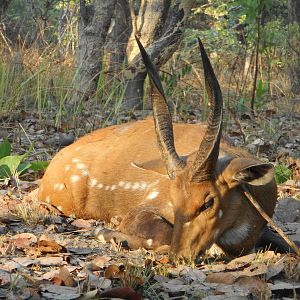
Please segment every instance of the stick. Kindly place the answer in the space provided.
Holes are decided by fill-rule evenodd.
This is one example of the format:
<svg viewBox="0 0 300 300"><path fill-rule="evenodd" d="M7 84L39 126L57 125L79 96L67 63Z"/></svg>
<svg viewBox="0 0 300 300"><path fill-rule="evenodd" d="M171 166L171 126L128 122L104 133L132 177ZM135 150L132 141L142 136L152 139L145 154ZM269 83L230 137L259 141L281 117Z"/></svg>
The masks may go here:
<svg viewBox="0 0 300 300"><path fill-rule="evenodd" d="M264 219L274 228L277 232L295 252L299 257L300 255L300 250L294 242L288 238L288 237L282 230L282 229L277 226L274 222L265 212L260 205L253 197L250 193L248 189L245 187L243 187L245 195L257 210Z"/></svg>

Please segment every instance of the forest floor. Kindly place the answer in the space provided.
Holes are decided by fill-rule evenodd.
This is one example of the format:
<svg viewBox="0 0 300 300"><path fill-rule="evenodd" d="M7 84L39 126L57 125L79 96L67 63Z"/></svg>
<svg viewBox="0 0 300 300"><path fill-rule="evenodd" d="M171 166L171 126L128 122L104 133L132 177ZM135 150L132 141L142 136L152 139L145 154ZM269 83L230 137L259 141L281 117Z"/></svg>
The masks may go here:
<svg viewBox="0 0 300 300"><path fill-rule="evenodd" d="M204 299L208 300L227 299L300 299L300 260L294 255L279 254L272 251L262 251L233 259L226 257L206 257L198 264L171 261L168 256L141 249L134 251L122 247L113 242L107 243L94 239L93 232L96 227L103 224L96 220L85 220L69 218L53 212L47 205L36 202L31 192L38 186L38 181L42 174L29 173L25 177L13 178L6 184L0 185L0 299L100 299L118 298L123 299ZM245 115L237 120L225 123L225 136L237 146L244 147L261 158L287 166L292 171L292 177L278 186L279 202L273 219L292 240L300 241L300 116L275 113L271 110L266 110L255 118ZM33 113L20 115L15 120L5 123L0 130L0 137L6 136L12 141L15 153L24 153L35 143L32 153L28 160L50 159L61 146L71 143L74 139L74 134L58 132L52 123L42 125L38 117ZM89 120L81 120L82 129ZM193 117L184 120L193 122ZM125 116L121 121L127 121Z"/></svg>

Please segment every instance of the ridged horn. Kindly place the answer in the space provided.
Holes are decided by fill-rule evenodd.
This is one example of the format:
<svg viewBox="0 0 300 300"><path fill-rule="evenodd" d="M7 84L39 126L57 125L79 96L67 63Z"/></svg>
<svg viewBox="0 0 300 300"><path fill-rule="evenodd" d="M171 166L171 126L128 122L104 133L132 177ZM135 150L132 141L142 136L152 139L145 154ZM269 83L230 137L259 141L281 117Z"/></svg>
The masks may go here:
<svg viewBox="0 0 300 300"><path fill-rule="evenodd" d="M204 137L201 142L192 166L191 181L196 182L201 182L205 180L213 180L219 153L219 148L221 136L222 124L222 109L223 103L221 90L217 79L215 75L209 59L202 43L198 37L198 41L204 70L206 89L210 106L210 112L207 124L207 129Z"/></svg>
<svg viewBox="0 0 300 300"><path fill-rule="evenodd" d="M150 59L147 53L136 35L135 37L147 72L150 79L151 94L151 98L153 109L155 128L160 152L166 166L168 174L171 179L175 178L176 171L182 170L185 166L185 162L181 160L176 151L174 143L173 128L171 115L168 106L165 96L163 88L156 68Z"/></svg>

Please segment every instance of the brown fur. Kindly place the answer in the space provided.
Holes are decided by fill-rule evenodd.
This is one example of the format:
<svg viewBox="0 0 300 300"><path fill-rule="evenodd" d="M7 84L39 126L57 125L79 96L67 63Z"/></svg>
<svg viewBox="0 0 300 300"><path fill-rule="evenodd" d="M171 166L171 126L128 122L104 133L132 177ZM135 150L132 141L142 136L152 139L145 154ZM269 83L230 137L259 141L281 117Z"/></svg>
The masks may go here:
<svg viewBox="0 0 300 300"><path fill-rule="evenodd" d="M49 201L67 215L73 214L81 218L94 218L108 221L115 216L120 216L123 220L114 236L119 235L121 240L126 238L131 246L136 247L156 248L166 244L171 246L174 253L188 257L193 257L206 250L215 242L224 252L235 255L251 251L266 223L251 205L243 193L242 186L247 183L253 196L270 216L272 215L276 201L276 185L273 178L271 167L267 166L243 151L232 147L222 139L215 180L196 183L188 181L190 167L205 131L205 125L185 124L174 124L174 136L177 153L182 156L187 156L187 167L177 175L173 181L169 179L157 148L157 140L152 118L137 122L105 128L95 131L62 150L54 157L47 170L40 186L38 196L41 201ZM255 180L244 180L245 172L254 168L259 170ZM200 207L213 196L214 202L212 207L198 213ZM270 169L265 172L264 168Z"/></svg>

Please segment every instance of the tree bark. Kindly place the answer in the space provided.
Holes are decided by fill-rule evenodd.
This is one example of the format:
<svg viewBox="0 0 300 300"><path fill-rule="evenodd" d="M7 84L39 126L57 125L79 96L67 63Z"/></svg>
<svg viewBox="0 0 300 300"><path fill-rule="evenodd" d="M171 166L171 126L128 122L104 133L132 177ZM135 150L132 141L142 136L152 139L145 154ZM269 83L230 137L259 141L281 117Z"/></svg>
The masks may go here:
<svg viewBox="0 0 300 300"><path fill-rule="evenodd" d="M90 6L86 4L85 0L80 0L80 8L78 24L78 31L79 39L77 55L77 68L78 66L76 85L77 89L74 96L73 101L77 101L81 99L87 99L93 96L97 88L97 84L100 73L102 69L102 64L104 44L112 21L112 17L115 10L116 0L93 0Z"/></svg>
<svg viewBox="0 0 300 300"><path fill-rule="evenodd" d="M174 4L166 0L157 0L151 1L143 0L141 4L138 15L136 16L132 14L133 31L130 37L127 48L127 58L128 68L125 75L127 84L123 101L123 108L126 109L140 108L142 104L143 92L143 87L146 74L144 67L140 59L140 55L134 37L135 33L139 38L146 49L151 59L158 66L163 65L172 55L176 50L181 40L184 26L187 19L195 2L192 0L176 0Z"/></svg>
<svg viewBox="0 0 300 300"><path fill-rule="evenodd" d="M117 0L111 24L112 24L106 40L105 51L105 57L104 59L107 72L105 72L113 76L120 71L120 67L124 63L126 56L126 48L129 37L132 31L132 25L130 21L130 10L129 5L127 0Z"/></svg>
<svg viewBox="0 0 300 300"><path fill-rule="evenodd" d="M289 75L291 84L291 90L294 94L299 95L300 93L300 0L288 0L288 7L289 29L289 40L292 56L293 57L290 61L289 71Z"/></svg>

